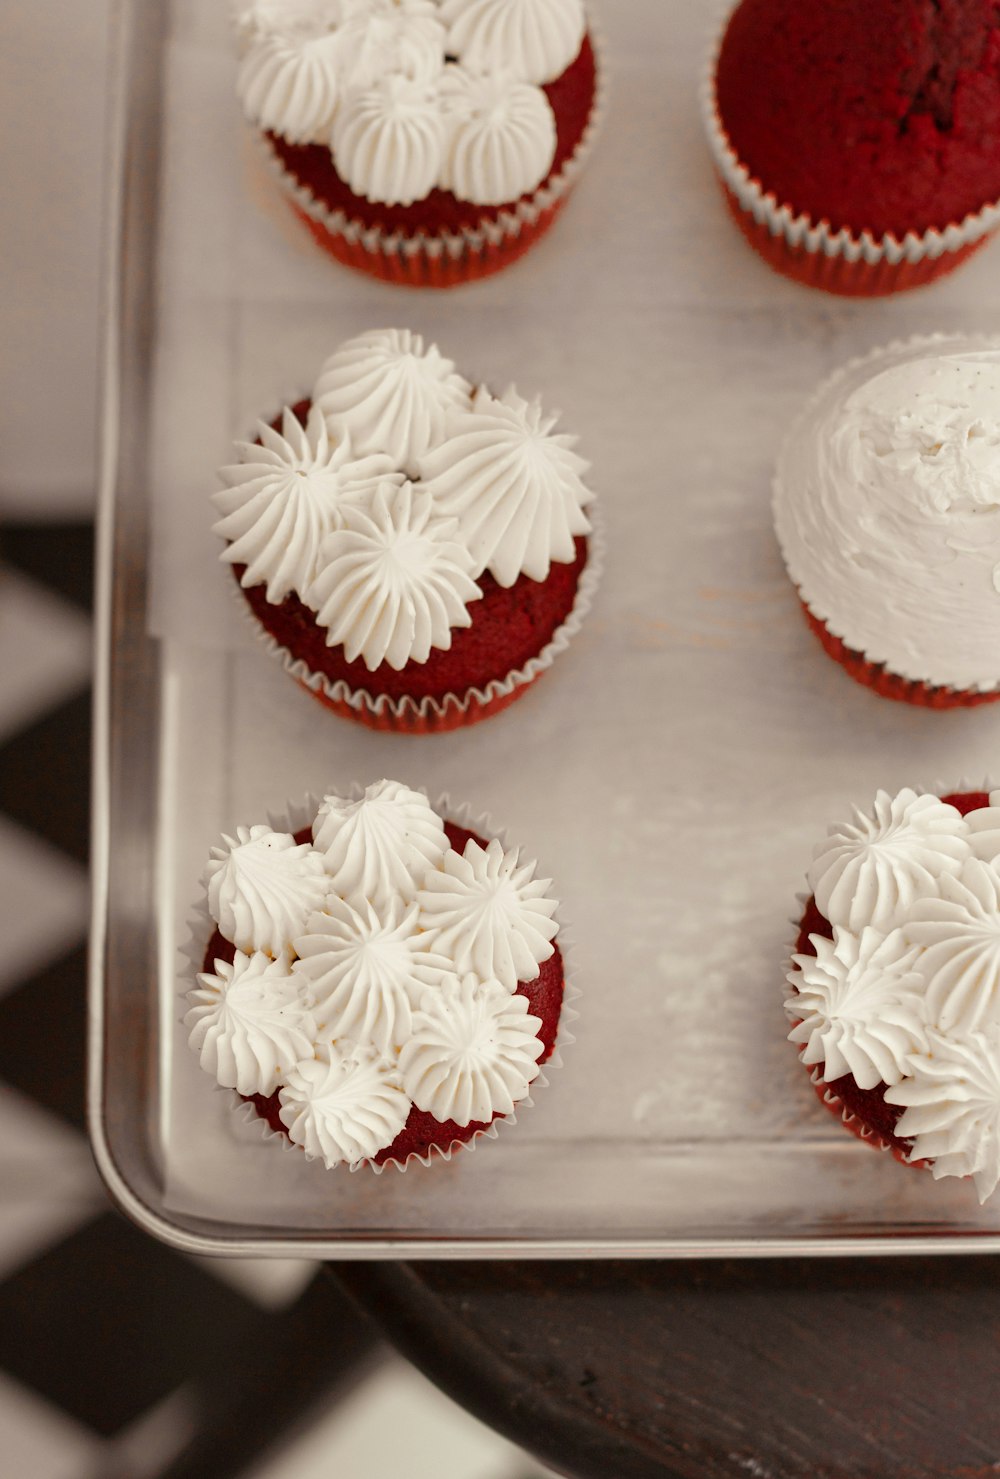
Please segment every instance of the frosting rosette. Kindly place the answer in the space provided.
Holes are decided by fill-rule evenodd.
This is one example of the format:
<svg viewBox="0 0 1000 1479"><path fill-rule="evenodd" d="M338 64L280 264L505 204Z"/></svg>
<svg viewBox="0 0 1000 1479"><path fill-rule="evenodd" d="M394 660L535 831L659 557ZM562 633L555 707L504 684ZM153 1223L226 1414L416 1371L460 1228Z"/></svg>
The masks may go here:
<svg viewBox="0 0 1000 1479"><path fill-rule="evenodd" d="M340 90L335 61L336 37L331 34L314 35L304 31L293 35L273 33L265 34L251 44L240 62L237 90L247 118L259 127L280 133L292 143L308 143L328 137L336 113Z"/></svg>
<svg viewBox="0 0 1000 1479"><path fill-rule="evenodd" d="M439 178L445 155L446 125L433 82L391 73L365 88L349 92L337 114L332 133L332 156L337 169L352 191L373 201L391 205L409 205L429 194Z"/></svg>
<svg viewBox="0 0 1000 1479"><path fill-rule="evenodd" d="M302 597L315 577L319 548L326 534L338 525L344 506L369 502L380 484L403 482L388 454L376 453L359 458L353 455L348 434L330 430L319 408L311 407L304 427L289 407L281 413L281 430L260 422L258 442L236 444L241 461L220 470L227 487L212 496L223 516L212 528L228 542L220 558L229 563L246 566L240 581L245 586L265 583L268 600L277 604L293 591Z"/></svg>
<svg viewBox="0 0 1000 1479"><path fill-rule="evenodd" d="M593 497L581 479L589 464L573 450L576 437L552 433L558 416L544 413L538 401L527 402L511 387L498 399L481 386L468 413L458 413L448 421L448 437L421 460L421 477L439 510L455 517L474 558L477 575L487 569L501 586L511 586L521 573L540 581L546 579L552 560L571 561L575 537L590 532L591 525L583 510Z"/></svg>
<svg viewBox="0 0 1000 1479"><path fill-rule="evenodd" d="M433 81L443 68L446 34L434 0L384 0L381 4L370 3L348 7L335 33L334 63L348 87L362 90L372 86L386 75L397 74L416 80Z"/></svg>
<svg viewBox="0 0 1000 1479"><path fill-rule="evenodd" d="M784 1009L793 1023L788 1038L797 1045L824 1102L863 1138L910 1164L929 1165L935 1177L972 1177L982 1201L995 1190L1000 1170L1000 865L989 840L996 827L996 793L961 791L940 798L906 789L893 796L879 791L872 812L854 811L852 821L832 827L808 874L814 892L803 916ZM976 856L976 837L985 856Z"/></svg>
<svg viewBox="0 0 1000 1479"><path fill-rule="evenodd" d="M201 1067L220 1087L237 1094L270 1134L330 1167L422 1164L495 1132L494 1119L510 1119L558 1045L566 985L552 901L513 849L445 817L421 793L388 778L347 795L333 791L292 811L287 833L262 825L242 826L212 854L204 879L210 938L204 944L205 914L199 914L191 960L202 963L187 991L184 1027ZM452 894L455 845L483 865L478 914L490 915L488 948L474 941L471 948L479 967L513 968L503 981L457 965L467 955L445 919L429 928L421 900L441 876ZM238 946L248 931L266 939L267 949Z"/></svg>
<svg viewBox="0 0 1000 1479"><path fill-rule="evenodd" d="M578 630L596 588L603 546L590 518L594 495L584 479L589 464L575 451L576 438L557 429L557 416L510 388L500 397L472 384L438 348L411 330L382 327L351 336L323 361L310 397L297 402L271 423L260 423L258 441L237 443L238 460L221 471L225 487L212 496L220 515L213 529L227 541L220 558L232 568L260 638L291 675L333 711L370 727L413 733L440 732L475 723L508 706L544 673Z"/></svg>
<svg viewBox="0 0 1000 1479"><path fill-rule="evenodd" d="M586 19L582 0L442 0L441 16L448 29L448 50L471 69L486 72L499 68L509 68L513 75L527 82L544 84L563 73L579 52L586 30Z"/></svg>
<svg viewBox="0 0 1000 1479"><path fill-rule="evenodd" d="M436 345L425 346L422 336L407 329L370 330L345 342L323 364L314 389L314 404L329 422L347 427L355 453L386 454L412 477L418 474L418 458L445 439L448 412L469 408L473 387L456 371L454 363L442 355Z"/></svg>
<svg viewBox="0 0 1000 1479"><path fill-rule="evenodd" d="M513 200L535 188L548 174L556 151L557 137L554 114L542 89L501 72L482 74L451 64L442 76L440 88L449 126L449 136L440 183L460 198L483 206L499 200Z"/></svg>

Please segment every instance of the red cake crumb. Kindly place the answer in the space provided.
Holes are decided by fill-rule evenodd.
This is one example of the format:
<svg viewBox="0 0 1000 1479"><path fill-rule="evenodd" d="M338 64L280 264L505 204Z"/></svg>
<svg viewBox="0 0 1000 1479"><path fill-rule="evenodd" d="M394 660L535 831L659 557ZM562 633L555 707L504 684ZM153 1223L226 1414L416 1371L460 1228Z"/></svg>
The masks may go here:
<svg viewBox="0 0 1000 1479"><path fill-rule="evenodd" d="M440 700L450 693L461 696L471 687L483 688L493 679L500 681L538 655L571 612L589 548L585 536L574 540L575 558L569 563L552 562L548 577L541 583L522 573L510 588L501 587L487 571L476 579L484 595L470 604L471 626L452 629L450 649L433 648L426 663L409 662L399 672L384 663L371 673L361 658L348 662L342 645L327 646L326 629L318 625L311 609L292 591L279 605L268 602L264 583L241 591L257 620L275 640L316 673L321 673L332 682L345 681L352 690L397 699L407 696ZM305 398L291 408L304 425L312 402ZM231 568L239 582L246 567L238 563Z"/></svg>
<svg viewBox="0 0 1000 1479"><path fill-rule="evenodd" d="M487 207L460 200L449 191L438 188L410 206L378 204L352 192L336 171L329 149L323 144L292 144L271 131L265 136L286 170L308 189L312 196L329 210L342 210L347 218L388 234L398 232L411 236L423 232L433 236L447 231L459 233L514 209L517 200ZM561 76L543 87L555 115L557 134L556 152L548 178L558 174L581 142L594 102L596 90L596 65L590 38L586 36L576 59ZM531 199L534 190L522 198Z"/></svg>
<svg viewBox="0 0 1000 1479"><path fill-rule="evenodd" d="M392 1159L404 1163L410 1154L424 1155L435 1146L445 1149L455 1141L467 1142L479 1131L488 1128L489 1122L472 1122L462 1127L451 1121L442 1122L412 1105L405 1125L393 1142L372 1159L381 1166ZM561 952L556 945L552 956L541 965L539 975L533 982L519 983L516 994L527 997L530 1014L540 1018L542 1025L538 1034L545 1047L538 1063L545 1063L554 1050L563 1001L565 981ZM280 1100L277 1092L270 1096L259 1095L241 1096L274 1131L288 1138L288 1132L280 1118ZM201 970L212 974L216 959L231 963L235 954L235 948L216 927L207 945ZM486 840L474 832L446 821L444 825L449 844L455 851L462 852L470 838L485 846ZM311 827L305 827L294 833L298 844L312 842Z"/></svg>
<svg viewBox="0 0 1000 1479"><path fill-rule="evenodd" d="M881 1084L870 1090L860 1089L852 1075L848 1074L818 1087L832 1091L842 1105L883 1142L905 1159L912 1148L913 1140L895 1135L895 1126L904 1112L904 1107L885 1103L884 1096L887 1085ZM806 904L799 926L795 949L796 954L815 956L817 952L809 936L816 935L829 939L833 939L833 927L817 906L815 896L811 896ZM940 799L964 815L989 805L989 793L980 791L944 794ZM823 1067L821 1063L817 1068L822 1076Z"/></svg>
<svg viewBox="0 0 1000 1479"><path fill-rule="evenodd" d="M719 57L716 77L719 112L734 151L764 189L798 213L877 237L943 227L1000 199L1000 0L895 0L887 5L866 0L743 0L729 23Z"/></svg>

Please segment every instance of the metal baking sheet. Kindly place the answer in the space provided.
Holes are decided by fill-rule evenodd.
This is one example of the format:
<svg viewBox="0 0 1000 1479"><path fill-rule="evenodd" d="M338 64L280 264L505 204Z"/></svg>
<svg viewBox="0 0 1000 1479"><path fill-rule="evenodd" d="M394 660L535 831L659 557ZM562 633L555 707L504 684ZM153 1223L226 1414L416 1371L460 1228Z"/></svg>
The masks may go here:
<svg viewBox="0 0 1000 1479"><path fill-rule="evenodd" d="M811 849L829 821L879 788L976 780L997 767L998 711L924 712L874 698L827 660L803 623L771 533L768 486L781 434L807 394L839 362L897 336L932 330L1000 328L996 246L932 289L878 303L835 300L777 279L751 253L728 222L700 132L695 89L712 17L700 0L637 0L602 7L614 88L604 136L562 222L520 265L495 279L442 295L384 286L337 267L313 247L267 179L237 114L225 0L149 0L119 8L101 521L91 1051L91 1124L99 1163L118 1202L147 1229L190 1251L329 1257L794 1254L1000 1250L1000 1202L981 1210L969 1185L910 1172L852 1140L820 1107L786 1037L781 1004L791 918ZM204 860L218 834L301 795L386 774L488 811L552 873L573 938L581 1016L563 1067L516 1126L447 1164L384 1175L333 1173L265 1143L239 1123L186 1048L179 1022L181 954ZM254 643L233 604L210 528L215 471L254 418L310 384L323 357L349 333L392 323L423 331L471 376L541 394L580 438L603 503L609 550L603 585L584 631L543 682L503 716L461 734L416 738L374 734L328 716Z"/></svg>

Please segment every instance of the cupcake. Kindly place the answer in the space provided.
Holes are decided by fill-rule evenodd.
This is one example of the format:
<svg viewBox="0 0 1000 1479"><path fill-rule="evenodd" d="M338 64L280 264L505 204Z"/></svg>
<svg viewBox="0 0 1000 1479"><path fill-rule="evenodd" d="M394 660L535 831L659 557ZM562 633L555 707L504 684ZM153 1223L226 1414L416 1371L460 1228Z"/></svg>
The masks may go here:
<svg viewBox="0 0 1000 1479"><path fill-rule="evenodd" d="M233 1091L265 1130L331 1167L405 1167L412 1157L427 1164L511 1121L560 1041L566 984L550 882L535 877L536 866L492 834L491 824L431 807L424 794L385 779L352 798L330 794L285 816L281 824L240 827L211 852L196 932L201 968L187 996L186 1028L202 1067L222 1088Z"/></svg>
<svg viewBox="0 0 1000 1479"><path fill-rule="evenodd" d="M793 1024L789 1039L798 1046L820 1098L856 1135L907 1164L930 1168L934 1177L971 1177L981 1202L994 1193L1000 1176L1000 792L966 791L936 797L905 789L894 796L879 792L869 813L855 809L851 820L831 827L807 874L812 893L801 921L785 1009Z"/></svg>
<svg viewBox="0 0 1000 1479"><path fill-rule="evenodd" d="M791 430L780 456L774 490L776 537L810 625L828 652L856 679L883 696L933 708L979 705L1000 698L1000 341L968 336L934 336L891 345L849 364L826 382Z"/></svg>
<svg viewBox="0 0 1000 1479"><path fill-rule="evenodd" d="M590 150L599 115L598 67L583 0L280 0L256 0L235 13L239 46L238 94L248 120L256 129L271 168L316 241L338 260L376 277L417 286L447 287L494 273L517 259L548 230L563 206Z"/></svg>
<svg viewBox="0 0 1000 1479"><path fill-rule="evenodd" d="M220 557L231 566L263 639L297 680L334 711L376 728L413 732L449 730L476 722L506 707L529 687L563 650L588 609L598 572L588 506L594 497L581 479L588 466L573 450L575 438L554 431L557 418L511 388L497 396L484 386L474 388L437 349L406 330L379 330L348 340L324 363L311 395L258 426L258 440L236 444L239 461L222 471L226 488L213 496L221 517L214 527L228 542Z"/></svg>
<svg viewBox="0 0 1000 1479"><path fill-rule="evenodd" d="M844 295L877 296L924 284L951 270L983 244L1000 222L1000 14L993 0L941 5L932 0L901 0L875 7L857 0L830 5L816 0L743 0L732 9L711 56L701 102L713 159L735 222L771 267L798 281Z"/></svg>

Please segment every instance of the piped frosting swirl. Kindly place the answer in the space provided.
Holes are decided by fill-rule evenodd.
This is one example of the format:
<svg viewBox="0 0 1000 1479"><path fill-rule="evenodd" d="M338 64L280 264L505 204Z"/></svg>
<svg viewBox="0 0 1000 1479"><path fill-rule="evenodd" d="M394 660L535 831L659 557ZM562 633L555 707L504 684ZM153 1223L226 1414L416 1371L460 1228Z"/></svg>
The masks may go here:
<svg viewBox="0 0 1000 1479"><path fill-rule="evenodd" d="M284 952L289 941L303 929L310 912L321 907L330 888L321 857L307 844L297 845L291 835L277 833L264 824L238 828L235 837L223 836L223 846L214 848L205 875L210 911L224 936L244 952L262 951L275 958Z"/></svg>
<svg viewBox="0 0 1000 1479"><path fill-rule="evenodd" d="M448 28L448 49L469 68L483 72L508 67L523 80L539 84L551 81L563 73L578 54L586 31L586 18L582 0L442 0L441 15Z"/></svg>

